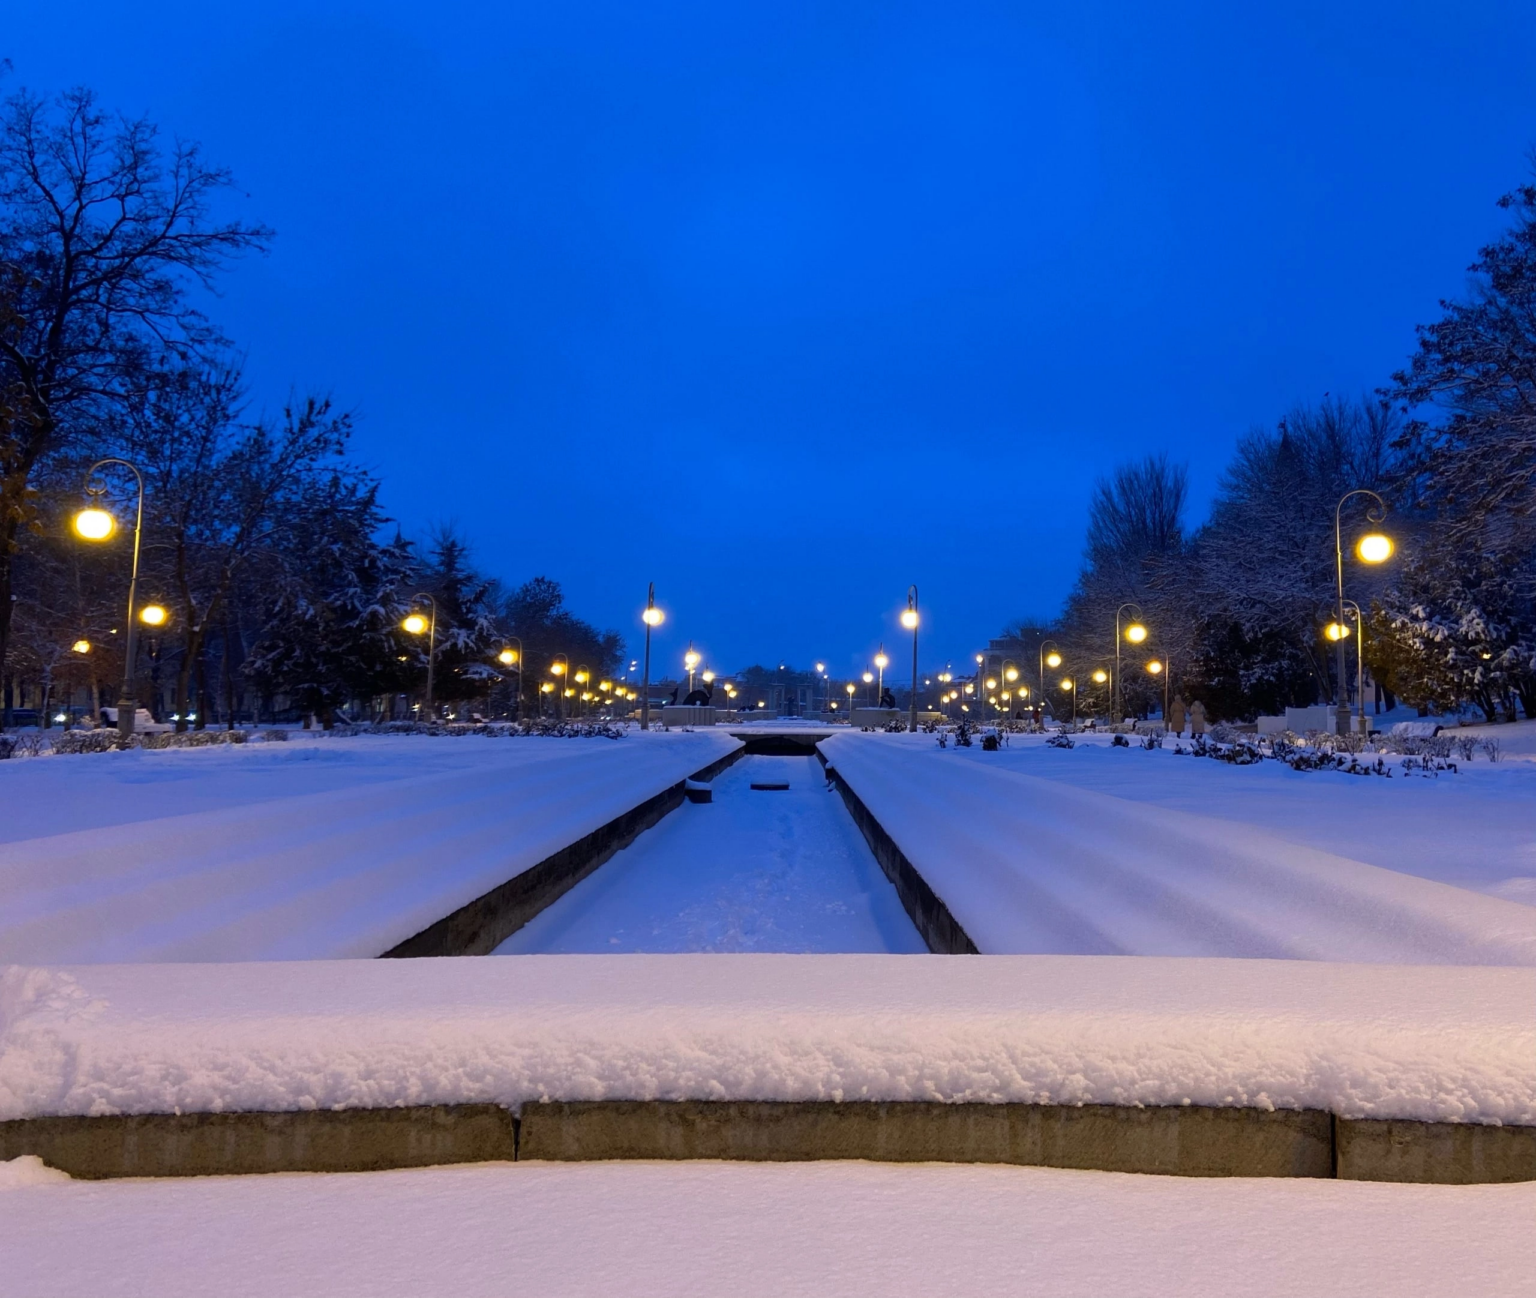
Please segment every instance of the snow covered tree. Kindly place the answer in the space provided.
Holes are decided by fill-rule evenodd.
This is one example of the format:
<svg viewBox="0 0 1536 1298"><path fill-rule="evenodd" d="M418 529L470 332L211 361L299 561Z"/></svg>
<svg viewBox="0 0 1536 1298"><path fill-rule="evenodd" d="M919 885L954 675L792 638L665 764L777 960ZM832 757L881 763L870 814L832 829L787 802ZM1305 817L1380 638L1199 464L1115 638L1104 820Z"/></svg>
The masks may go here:
<svg viewBox="0 0 1536 1298"><path fill-rule="evenodd" d="M263 630L243 668L247 677L266 692L285 694L295 707L318 716L326 730L331 728L337 711L350 701L406 688L425 669L425 648L399 629L410 606L404 591L412 565L410 546L399 537L382 544L376 538L384 523L376 498L377 486L335 474L307 491L282 532L280 567L269 584L274 593Z"/></svg>

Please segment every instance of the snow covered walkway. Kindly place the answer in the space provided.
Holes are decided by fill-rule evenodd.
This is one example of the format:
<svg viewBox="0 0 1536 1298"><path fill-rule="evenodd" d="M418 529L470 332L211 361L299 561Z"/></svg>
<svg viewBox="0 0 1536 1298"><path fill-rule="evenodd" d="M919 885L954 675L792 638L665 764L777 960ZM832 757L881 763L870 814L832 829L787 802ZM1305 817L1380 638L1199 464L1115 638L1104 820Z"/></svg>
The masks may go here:
<svg viewBox="0 0 1536 1298"><path fill-rule="evenodd" d="M747 756L712 781L712 803L678 808L498 947L498 954L723 951L925 953L925 946L836 792L828 792L820 763L812 756ZM752 782L787 782L785 791L752 791Z"/></svg>
<svg viewBox="0 0 1536 1298"><path fill-rule="evenodd" d="M621 740L412 738L397 744L393 780L0 844L0 961L69 962L280 960L375 956L740 746L726 733L633 734ZM428 761L434 743L481 756L480 764L414 778L413 755ZM110 755L33 759L41 768L115 760ZM389 742L365 738L335 742L366 745ZM70 775L109 769L76 765Z"/></svg>
<svg viewBox="0 0 1536 1298"><path fill-rule="evenodd" d="M1536 964L1536 908L1355 861L1214 818L1138 803L976 762L899 736L848 734L822 741L822 751L984 953L1054 953L1265 957L1416 964Z"/></svg>
<svg viewBox="0 0 1536 1298"><path fill-rule="evenodd" d="M0 1163L0 1247L8 1296L32 1298L63 1294L286 1298L290 1295L594 1295L683 1298L734 1294L922 1296L1133 1294L1220 1298L1531 1293L1529 1224L1536 1215L1536 1184L1458 1187L1318 1181L1184 1179L1013 1167L860 1164L498 1164L344 1175L283 1175L167 1181L71 1182L44 1169Z"/></svg>

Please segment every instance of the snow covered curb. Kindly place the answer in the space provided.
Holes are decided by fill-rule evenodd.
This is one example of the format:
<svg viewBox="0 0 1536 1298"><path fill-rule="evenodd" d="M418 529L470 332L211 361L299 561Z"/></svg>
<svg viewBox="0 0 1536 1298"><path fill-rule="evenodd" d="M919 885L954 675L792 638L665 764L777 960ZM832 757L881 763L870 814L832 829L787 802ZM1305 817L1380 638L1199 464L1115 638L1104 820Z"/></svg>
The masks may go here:
<svg viewBox="0 0 1536 1298"><path fill-rule="evenodd" d="M1536 969L1345 965L1290 961L1046 956L996 957L629 955L380 961L12 967L0 975L0 1120L47 1116L293 1110L487 1102L514 1107L540 1099L910 1100L1227 1106L1326 1110L1342 1116L1536 1125Z"/></svg>

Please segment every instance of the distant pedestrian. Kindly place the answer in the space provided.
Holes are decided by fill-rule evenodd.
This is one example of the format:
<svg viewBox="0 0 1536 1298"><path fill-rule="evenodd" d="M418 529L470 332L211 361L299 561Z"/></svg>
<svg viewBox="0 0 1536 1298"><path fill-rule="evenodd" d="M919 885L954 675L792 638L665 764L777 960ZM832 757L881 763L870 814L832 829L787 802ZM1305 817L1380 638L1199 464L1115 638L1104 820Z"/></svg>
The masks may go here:
<svg viewBox="0 0 1536 1298"><path fill-rule="evenodd" d="M1186 719L1186 705L1181 695L1175 695L1169 708L1167 721L1168 727L1174 734L1182 736Z"/></svg>
<svg viewBox="0 0 1536 1298"><path fill-rule="evenodd" d="M1195 700L1190 707L1189 714L1191 736L1202 735L1206 732L1206 711L1204 705L1201 701Z"/></svg>

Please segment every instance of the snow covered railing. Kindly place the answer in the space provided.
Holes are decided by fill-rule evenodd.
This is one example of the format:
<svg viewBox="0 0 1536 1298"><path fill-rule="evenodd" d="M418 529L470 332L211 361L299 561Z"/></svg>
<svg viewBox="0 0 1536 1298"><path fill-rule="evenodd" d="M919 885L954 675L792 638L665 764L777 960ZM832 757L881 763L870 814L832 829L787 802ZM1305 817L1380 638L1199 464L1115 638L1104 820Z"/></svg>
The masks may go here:
<svg viewBox="0 0 1536 1298"><path fill-rule="evenodd" d="M35 1152L82 1175L394 1165L508 1157L913 1157L1170 1171L1459 1180L1536 1178L1536 969L1345 965L1295 961L1080 957L710 956L558 956L455 960L13 967L0 976L0 1158Z"/></svg>

